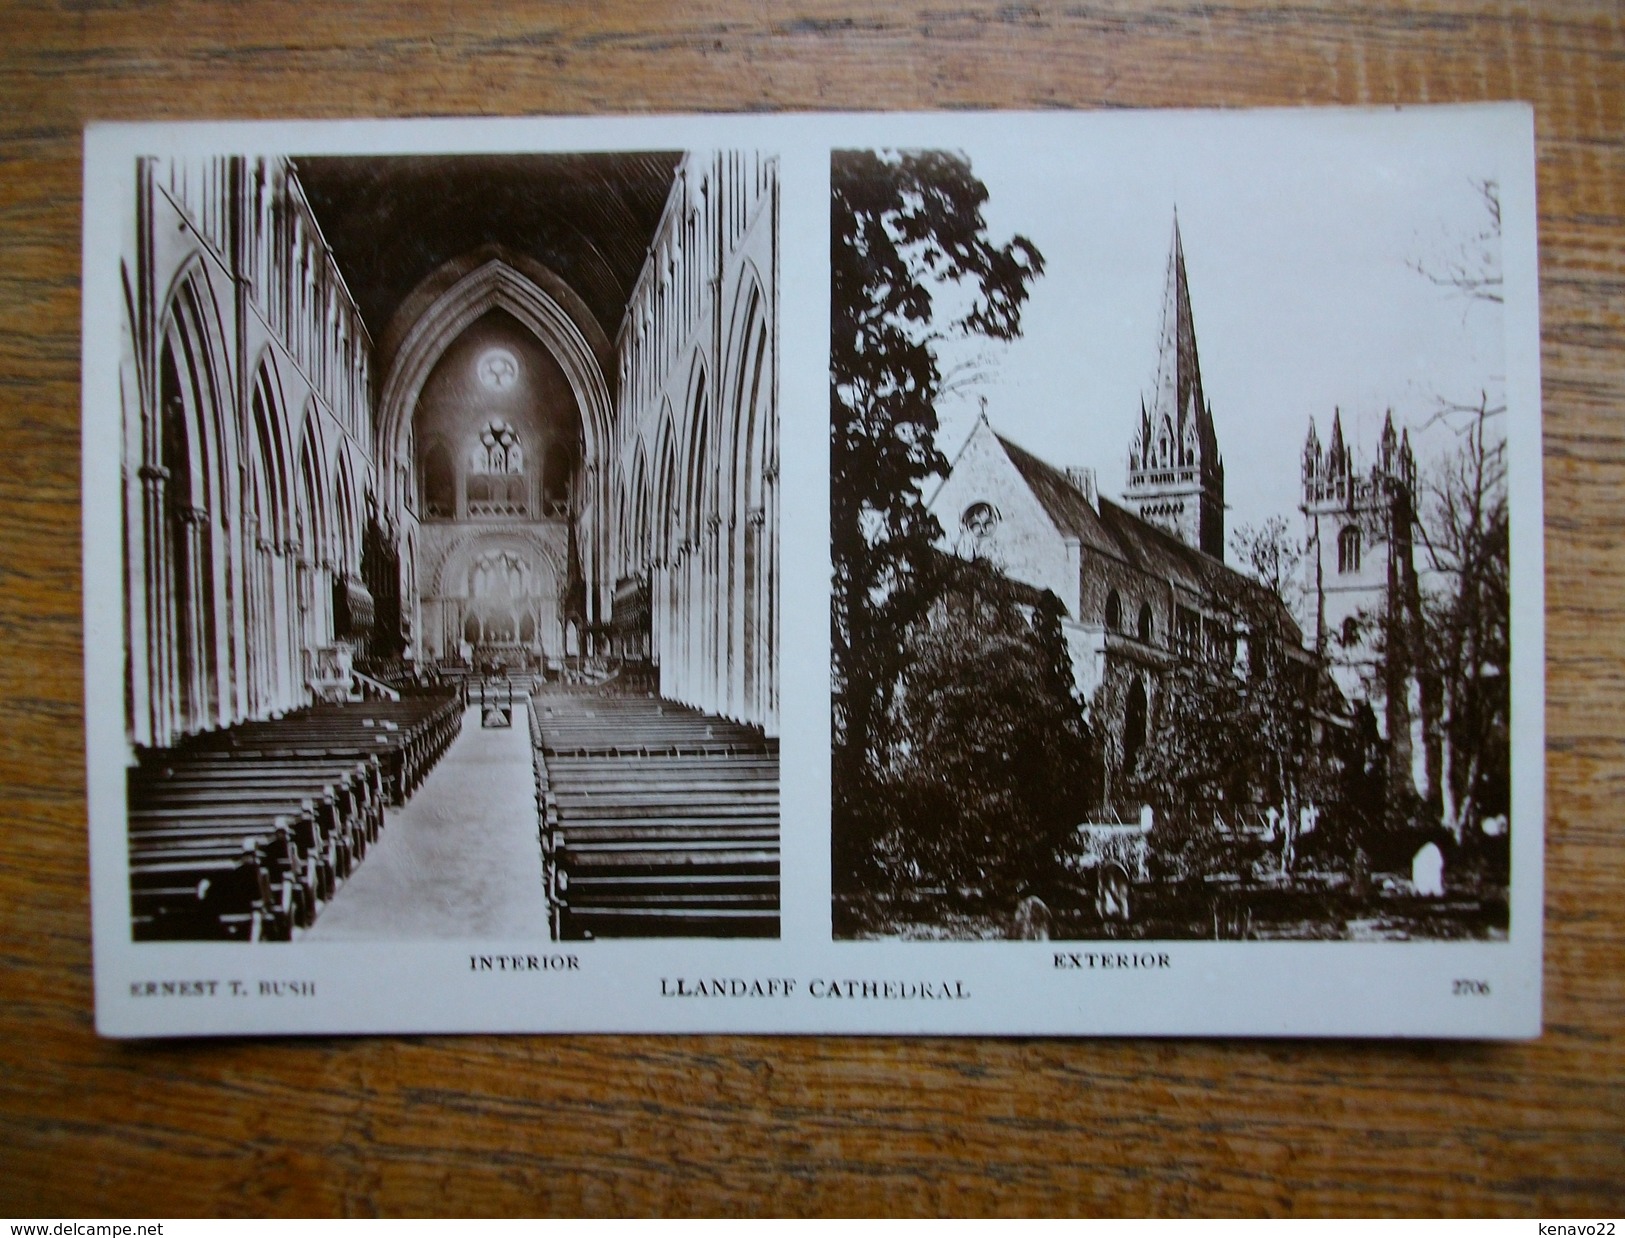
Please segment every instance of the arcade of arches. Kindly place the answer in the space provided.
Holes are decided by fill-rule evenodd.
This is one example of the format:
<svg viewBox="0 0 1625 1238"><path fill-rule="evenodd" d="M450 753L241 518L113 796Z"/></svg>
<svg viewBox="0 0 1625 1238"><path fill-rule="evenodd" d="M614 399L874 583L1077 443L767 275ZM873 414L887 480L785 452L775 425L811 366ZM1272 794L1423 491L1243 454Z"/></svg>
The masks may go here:
<svg viewBox="0 0 1625 1238"><path fill-rule="evenodd" d="M470 159L452 169L425 159L148 158L137 163L136 209L123 267L126 324L122 353L128 740L144 749L352 691L355 671L418 677L498 664L540 676L591 678L638 666L664 697L777 734L777 180L774 160L751 152Z"/></svg>

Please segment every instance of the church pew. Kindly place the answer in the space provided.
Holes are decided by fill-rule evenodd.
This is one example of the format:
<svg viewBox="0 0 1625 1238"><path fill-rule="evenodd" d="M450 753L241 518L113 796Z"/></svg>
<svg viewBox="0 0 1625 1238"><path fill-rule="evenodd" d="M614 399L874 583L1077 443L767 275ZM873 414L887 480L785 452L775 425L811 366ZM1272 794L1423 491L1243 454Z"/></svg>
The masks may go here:
<svg viewBox="0 0 1625 1238"><path fill-rule="evenodd" d="M252 941L289 939L292 931L292 921L278 912L263 856L252 848L239 848L235 855L146 859L131 864L132 934L136 940L169 940L223 938Z"/></svg>
<svg viewBox="0 0 1625 1238"><path fill-rule="evenodd" d="M462 713L454 695L444 693L360 706L318 707L271 720L193 736L171 749L143 752L129 776L132 912L140 933L150 936L286 938L295 927L308 927L382 830L385 799L408 796L461 729ZM246 848L254 853L252 866L236 854Z"/></svg>
<svg viewBox="0 0 1625 1238"><path fill-rule="evenodd" d="M539 802L543 819L544 869L554 909L554 930L562 936L770 936L778 933L780 804L777 743L744 726L649 698L558 697L546 693L531 700Z"/></svg>
<svg viewBox="0 0 1625 1238"><path fill-rule="evenodd" d="M295 862L291 876L305 891L304 900L310 903L331 898L343 873L343 859L336 841L323 834L310 811L289 808L286 804L251 805L133 807L128 816L131 847L141 845L146 839L164 837L251 838L285 829L293 845Z"/></svg>
<svg viewBox="0 0 1625 1238"><path fill-rule="evenodd" d="M131 803L147 806L241 802L248 803L295 801L321 809L326 828L345 831L358 858L369 843L377 838L382 825L382 805L354 783L301 771L270 771L254 766L219 771L184 770L131 790Z"/></svg>
<svg viewBox="0 0 1625 1238"><path fill-rule="evenodd" d="M312 888L307 885L296 846L287 829L278 821L268 830L260 826L245 826L233 832L214 825L206 828L155 824L132 835L129 854L132 871L149 869L155 865L210 859L239 859L246 849L254 850L264 868L274 909L293 926L307 927L314 920L316 901Z"/></svg>

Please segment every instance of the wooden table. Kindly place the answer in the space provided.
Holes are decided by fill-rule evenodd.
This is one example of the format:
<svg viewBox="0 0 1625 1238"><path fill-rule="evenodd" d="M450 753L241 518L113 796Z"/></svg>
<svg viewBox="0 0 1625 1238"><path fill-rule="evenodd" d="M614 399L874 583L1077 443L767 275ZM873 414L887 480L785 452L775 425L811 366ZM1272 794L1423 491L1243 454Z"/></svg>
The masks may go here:
<svg viewBox="0 0 1625 1238"><path fill-rule="evenodd" d="M0 413L3 431L0 723L0 1212L6 1215L536 1213L1467 1213L1619 1215L1625 1202L1625 843L1612 795L1625 789L1625 606L1617 505L1625 479L1625 20L1617 3L1209 4L787 4L587 5L34 3L11 0L0 59ZM87 120L682 110L1379 104L1531 98L1539 134L1548 581L1547 1034L1525 1045L1246 1042L474 1037L120 1044L98 1040L92 1026L82 762L78 438L80 128Z"/></svg>

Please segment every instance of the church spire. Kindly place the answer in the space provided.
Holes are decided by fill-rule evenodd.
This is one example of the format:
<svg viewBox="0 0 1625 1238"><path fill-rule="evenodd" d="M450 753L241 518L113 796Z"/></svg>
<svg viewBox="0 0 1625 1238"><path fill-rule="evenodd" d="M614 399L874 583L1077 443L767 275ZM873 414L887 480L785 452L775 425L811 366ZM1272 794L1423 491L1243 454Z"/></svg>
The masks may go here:
<svg viewBox="0 0 1625 1238"><path fill-rule="evenodd" d="M1180 441L1191 422L1208 421L1206 426L1195 426L1199 433L1205 428L1207 440L1212 438L1211 423L1206 414L1182 242L1176 211L1164 287L1157 376L1152 412L1154 422L1160 415L1169 417Z"/></svg>
<svg viewBox="0 0 1625 1238"><path fill-rule="evenodd" d="M1150 400L1143 405L1141 423L1133 443L1125 499L1136 505L1141 516L1216 558L1223 558L1223 469L1210 409L1203 391L1182 241L1176 210L1165 280L1156 377Z"/></svg>

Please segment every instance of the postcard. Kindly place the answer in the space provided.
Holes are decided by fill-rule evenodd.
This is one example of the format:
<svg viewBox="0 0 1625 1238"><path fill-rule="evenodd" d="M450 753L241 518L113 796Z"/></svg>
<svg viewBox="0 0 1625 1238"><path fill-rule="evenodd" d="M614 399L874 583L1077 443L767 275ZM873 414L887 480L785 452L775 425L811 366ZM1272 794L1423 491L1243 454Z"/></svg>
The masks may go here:
<svg viewBox="0 0 1625 1238"><path fill-rule="evenodd" d="M88 781L97 1026L107 1036L563 1031L938 1034L1529 1037L1540 1033L1543 782L1541 431L1532 112L1522 104L1392 110L701 117L95 125L85 135L83 446Z"/></svg>

